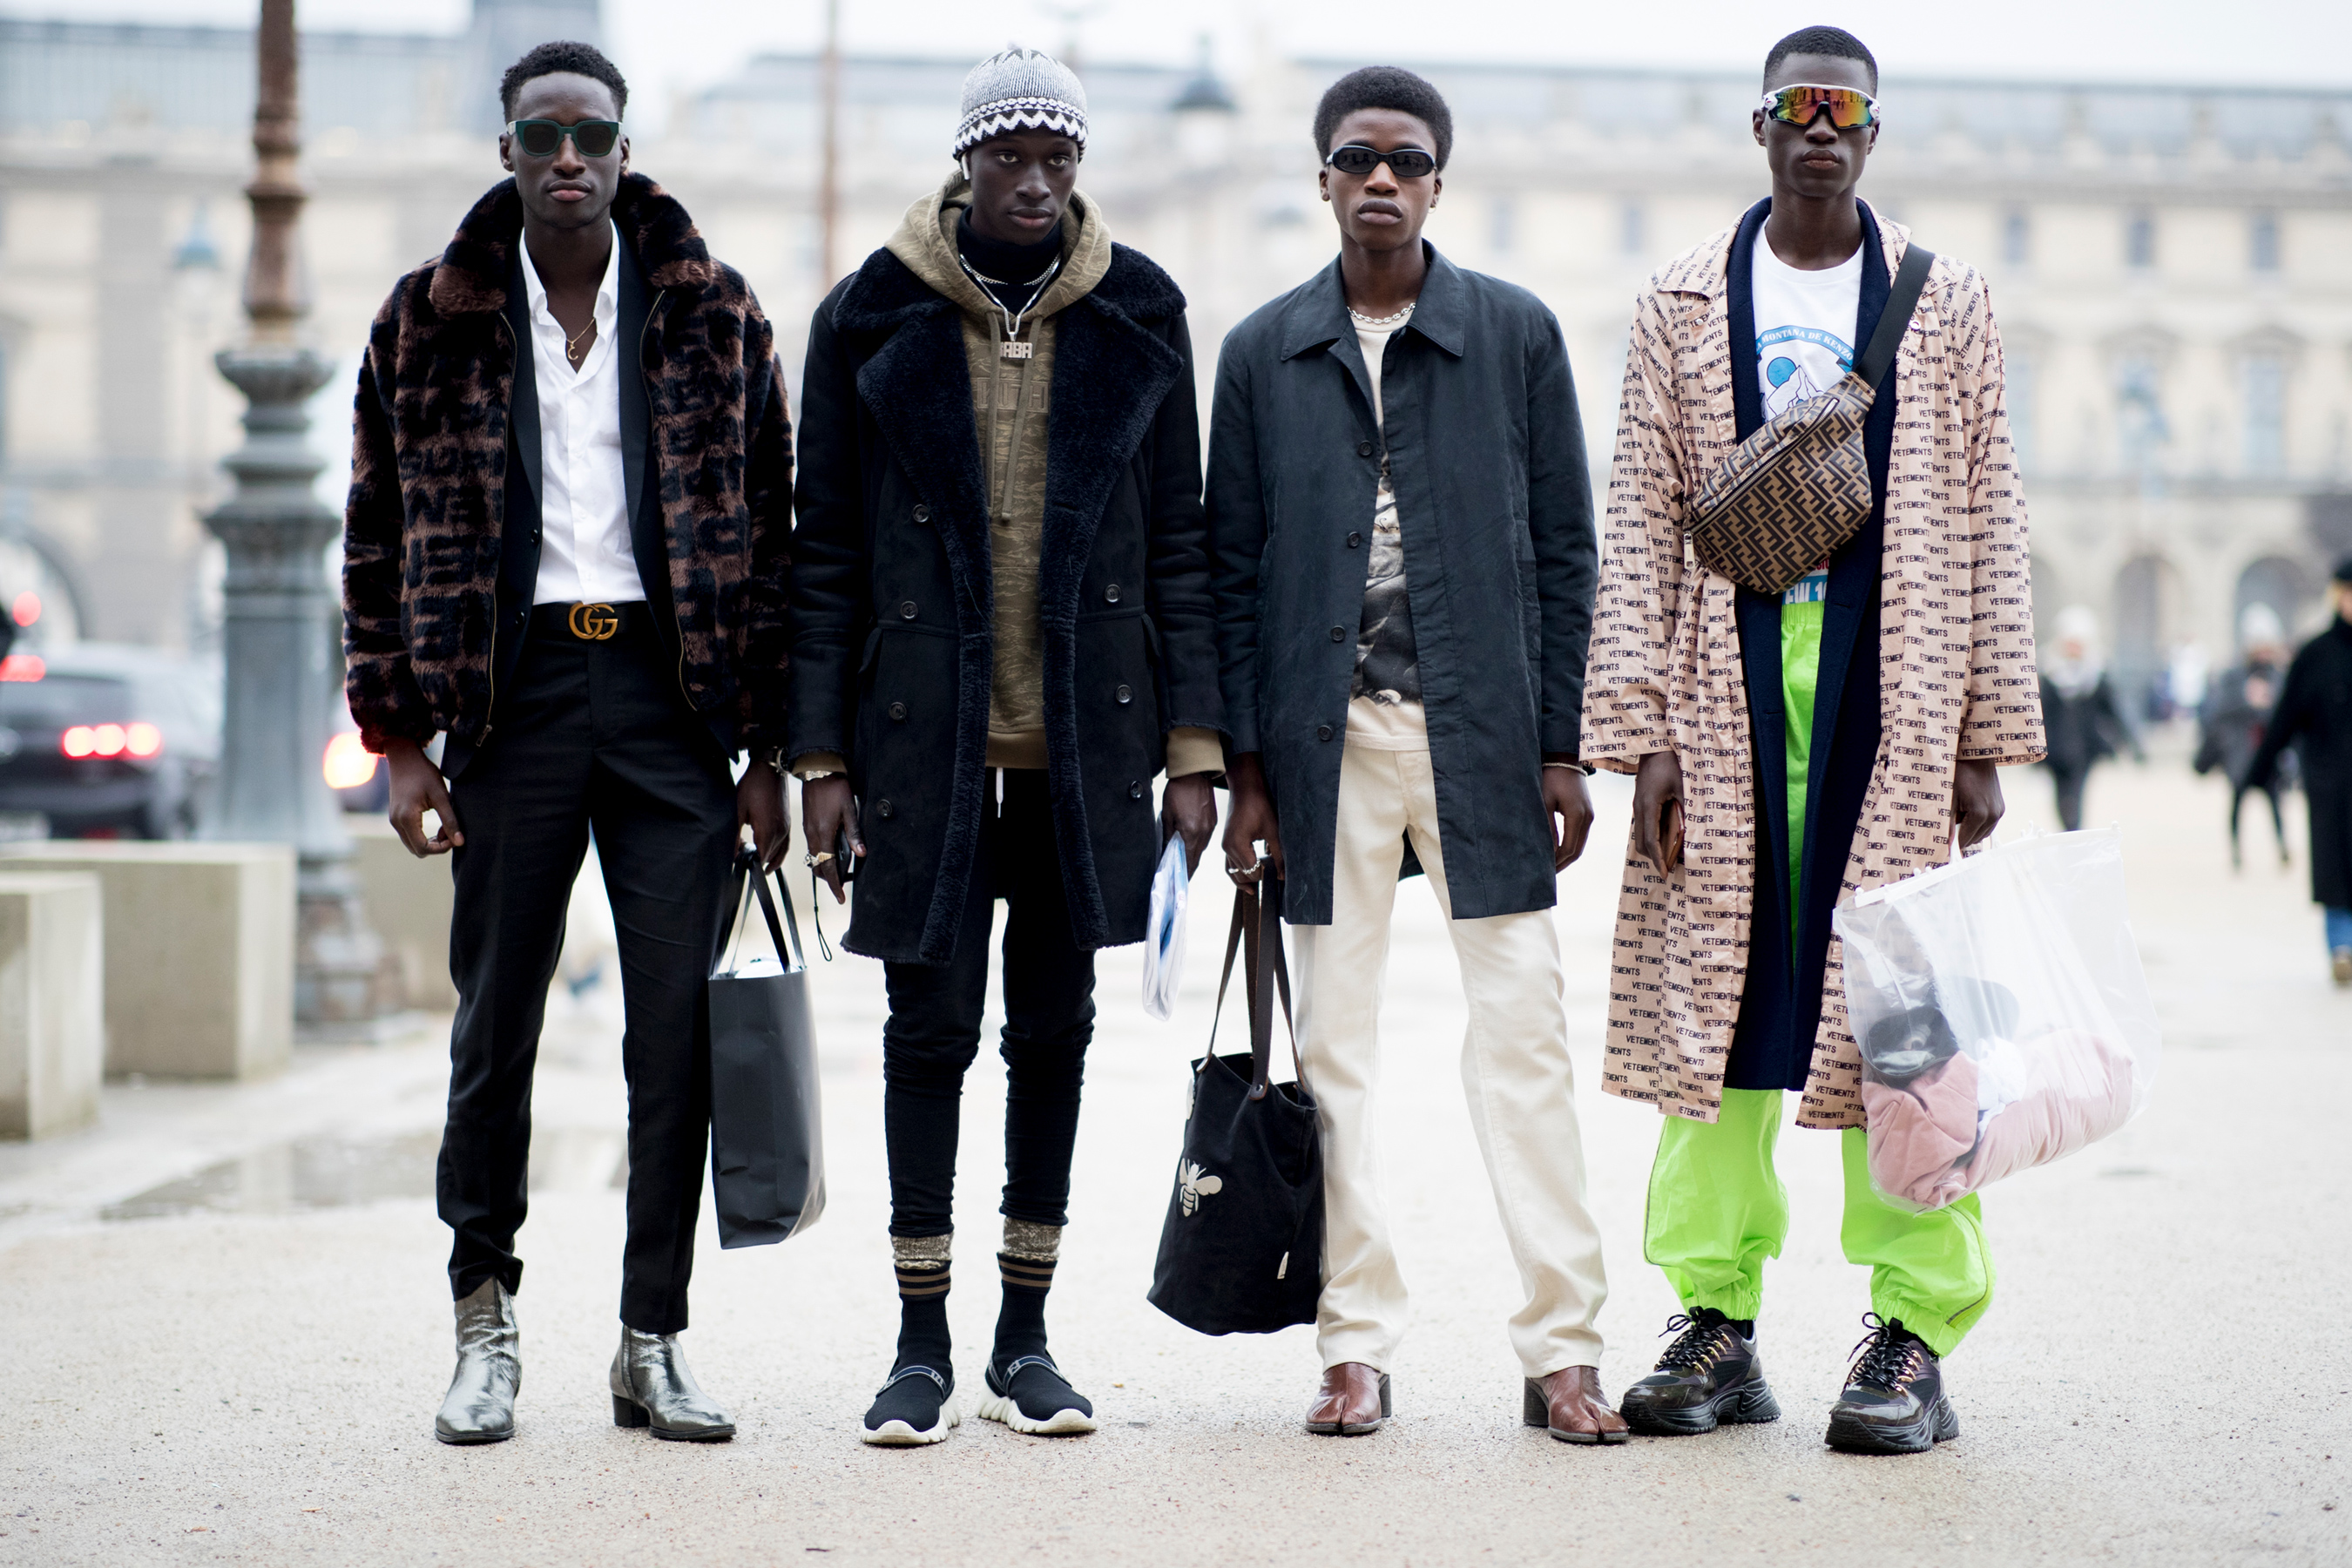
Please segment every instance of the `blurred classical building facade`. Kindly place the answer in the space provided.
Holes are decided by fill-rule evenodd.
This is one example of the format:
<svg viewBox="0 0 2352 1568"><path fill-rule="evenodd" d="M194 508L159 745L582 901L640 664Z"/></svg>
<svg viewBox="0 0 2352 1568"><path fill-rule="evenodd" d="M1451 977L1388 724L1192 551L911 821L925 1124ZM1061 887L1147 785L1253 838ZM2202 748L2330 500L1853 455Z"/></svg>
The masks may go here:
<svg viewBox="0 0 2352 1568"><path fill-rule="evenodd" d="M2182 638L2226 659L2241 608L2261 600L2300 626L2315 615L2326 563L2352 545L2352 93L1936 80L1888 72L1886 126L1863 194L1936 247L1989 273L2008 345L2011 414L2024 458L2041 614L2082 602L2099 612L2127 683L2144 682ZM35 554L78 595L87 635L179 644L207 634L206 565L195 514L220 491L216 460L233 443L236 400L208 364L235 327L251 73L249 36L237 31L0 21L0 593ZM1767 188L1748 128L1750 76L1495 64L1428 67L1457 111L1457 142L1430 237L1457 260L1531 287L1559 313L1580 378L1595 462L1606 461L1633 292L1661 260L1726 224ZM1219 77L1209 66L1085 66L1097 129L1080 184L1104 205L1114 234L1161 260L1189 293L1204 389L1221 335L1252 308L1328 262L1334 239L1316 194L1308 119L1321 87L1352 62L1258 57ZM398 272L438 250L460 213L494 178L495 71L536 37L594 32L593 0L479 0L469 36L309 36L304 60L312 341L353 366L368 318ZM718 254L745 270L778 324L789 376L819 298L817 61L791 55L755 57L723 84L661 106L659 134L634 133L635 163L688 201ZM839 265L852 268L940 177L964 60L851 57L844 65ZM339 449L349 376L321 397L320 446Z"/></svg>

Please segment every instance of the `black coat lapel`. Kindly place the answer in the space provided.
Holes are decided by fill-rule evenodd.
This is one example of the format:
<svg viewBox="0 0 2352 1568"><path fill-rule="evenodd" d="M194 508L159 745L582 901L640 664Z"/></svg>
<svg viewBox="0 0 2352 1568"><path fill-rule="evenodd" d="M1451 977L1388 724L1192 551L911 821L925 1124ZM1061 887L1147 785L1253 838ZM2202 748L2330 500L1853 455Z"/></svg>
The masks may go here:
<svg viewBox="0 0 2352 1568"><path fill-rule="evenodd" d="M660 509L644 505L651 426L651 405L643 352L653 299L640 262L627 244L620 246L615 354L626 513L630 521L633 556L649 601L672 611L664 620L674 620L674 606L670 606L668 551Z"/></svg>
<svg viewBox="0 0 2352 1568"><path fill-rule="evenodd" d="M513 441L535 510L543 495L541 438L527 289L523 276L520 251L518 245L512 264L505 314L515 342L515 363L509 413Z"/></svg>

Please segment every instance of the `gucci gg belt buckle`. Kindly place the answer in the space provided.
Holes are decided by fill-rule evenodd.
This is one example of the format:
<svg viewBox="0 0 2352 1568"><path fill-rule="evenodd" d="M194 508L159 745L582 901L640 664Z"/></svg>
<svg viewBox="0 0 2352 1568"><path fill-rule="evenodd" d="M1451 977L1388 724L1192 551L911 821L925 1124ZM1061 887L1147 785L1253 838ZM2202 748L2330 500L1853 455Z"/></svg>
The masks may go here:
<svg viewBox="0 0 2352 1568"><path fill-rule="evenodd" d="M606 641L614 637L620 627L620 618L611 605L601 603L581 603L571 606L568 618L570 629L578 639L592 641Z"/></svg>

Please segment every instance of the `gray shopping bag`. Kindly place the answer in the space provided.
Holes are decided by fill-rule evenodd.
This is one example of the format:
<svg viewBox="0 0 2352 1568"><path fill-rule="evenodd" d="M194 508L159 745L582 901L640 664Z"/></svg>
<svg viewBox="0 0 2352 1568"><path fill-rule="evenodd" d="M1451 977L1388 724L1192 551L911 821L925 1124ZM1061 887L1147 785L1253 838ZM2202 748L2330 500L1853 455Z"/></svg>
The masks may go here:
<svg viewBox="0 0 2352 1568"><path fill-rule="evenodd" d="M713 1194L722 1248L765 1245L789 1238L822 1216L825 1198L816 1047L806 968L792 900L779 872L772 899L751 850L744 849L737 859L728 926L719 941L719 965L709 980L711 1055ZM728 956L731 938L740 936L755 894L773 942L776 958L741 962Z"/></svg>

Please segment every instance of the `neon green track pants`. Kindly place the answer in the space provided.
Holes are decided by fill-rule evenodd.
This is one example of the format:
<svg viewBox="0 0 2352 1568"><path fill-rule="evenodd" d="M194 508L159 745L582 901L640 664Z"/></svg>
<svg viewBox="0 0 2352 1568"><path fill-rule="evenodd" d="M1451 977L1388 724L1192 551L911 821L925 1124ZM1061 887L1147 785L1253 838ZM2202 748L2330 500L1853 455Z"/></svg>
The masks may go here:
<svg viewBox="0 0 2352 1568"><path fill-rule="evenodd" d="M1665 1116L1649 1184L1644 1229L1645 1258L1664 1269L1687 1311L1711 1307L1733 1319L1753 1319L1761 1306L1763 1260L1780 1256L1790 1221L1787 1194L1773 1166L1784 1091L1726 1089L1720 1119L1713 1124ZM1942 1209L1915 1215L1887 1203L1872 1188L1867 1174L1864 1130L1841 1132L1844 1185L1842 1243L1848 1261L1871 1268L1871 1305L1882 1318L1899 1321L1939 1355L1949 1354L1983 1314L1992 1299L1995 1274L1983 1234L1979 1198L1972 1194Z"/></svg>

